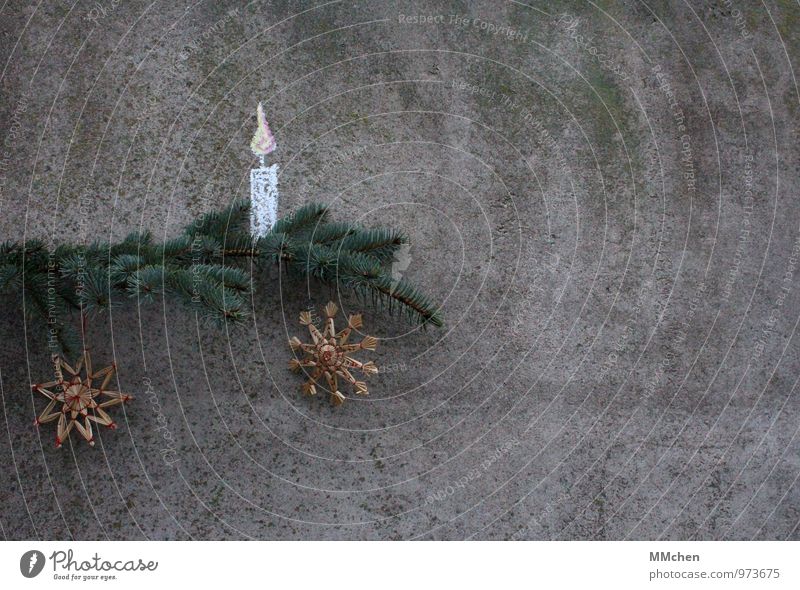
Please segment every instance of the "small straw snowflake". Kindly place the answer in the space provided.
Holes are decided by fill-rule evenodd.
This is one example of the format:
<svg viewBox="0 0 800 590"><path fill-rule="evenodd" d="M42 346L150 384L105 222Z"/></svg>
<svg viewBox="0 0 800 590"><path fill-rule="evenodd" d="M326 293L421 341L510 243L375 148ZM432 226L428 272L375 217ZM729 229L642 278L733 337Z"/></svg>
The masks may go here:
<svg viewBox="0 0 800 590"><path fill-rule="evenodd" d="M300 323L308 327L313 343L309 344L303 343L295 336L288 342L294 352L302 352L305 356L301 361L296 357L290 360L289 368L296 372L306 368L309 380L302 385L302 391L307 395L316 395L317 380L324 376L330 391L330 402L338 406L347 398L338 390L338 377L343 378L351 384L357 395L368 395L366 382L357 381L349 369L356 369L367 375L378 373L378 367L371 361L364 363L354 359L348 354L361 350L375 350L378 340L372 336L366 336L357 344L347 344L352 331L362 327L362 318L360 314L348 316L348 327L337 333L334 326L334 318L338 311L337 305L330 301L325 308L326 318L323 333L314 325L310 311L305 311L300 313Z"/></svg>
<svg viewBox="0 0 800 590"><path fill-rule="evenodd" d="M106 390L115 372L117 366L113 364L93 373L89 352L85 351L73 368L59 355L53 355L56 380L45 383L32 385L32 389L47 397L50 401L43 412L33 421L36 426L58 420L56 432L56 447L60 448L74 427L91 446L95 444L91 422L116 430L116 424L104 409L129 401L132 396L116 391ZM93 381L103 378L99 387L93 386ZM85 369L85 377L81 377L81 369Z"/></svg>

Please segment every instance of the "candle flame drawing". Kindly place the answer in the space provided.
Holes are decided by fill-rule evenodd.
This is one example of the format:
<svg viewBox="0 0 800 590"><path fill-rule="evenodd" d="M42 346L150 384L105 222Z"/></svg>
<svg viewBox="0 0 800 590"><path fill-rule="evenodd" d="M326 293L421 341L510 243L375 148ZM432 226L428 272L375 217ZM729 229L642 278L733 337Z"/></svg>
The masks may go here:
<svg viewBox="0 0 800 590"><path fill-rule="evenodd" d="M251 234L255 237L264 237L277 221L278 199L278 164L266 165L265 156L276 149L276 141L269 127L262 104L259 102L257 109L257 127L250 146L253 153L260 157L260 167L251 170Z"/></svg>
<svg viewBox="0 0 800 590"><path fill-rule="evenodd" d="M275 150L276 146L276 141L271 131L265 115L262 103L259 103L257 109L257 128L250 145L252 152L256 155L261 157L263 162L263 157Z"/></svg>

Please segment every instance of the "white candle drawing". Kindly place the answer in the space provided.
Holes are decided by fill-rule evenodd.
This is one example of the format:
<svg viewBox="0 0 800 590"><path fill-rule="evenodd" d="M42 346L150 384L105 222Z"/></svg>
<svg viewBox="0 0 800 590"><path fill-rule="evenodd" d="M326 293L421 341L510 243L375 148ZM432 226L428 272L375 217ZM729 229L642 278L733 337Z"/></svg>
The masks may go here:
<svg viewBox="0 0 800 590"><path fill-rule="evenodd" d="M266 156L276 149L276 141L270 129L264 113L263 106L259 102L257 110L257 128L251 142L251 149L255 155L260 156L260 167L252 169L250 178L251 186L251 209L250 213L251 233L254 237L263 237L277 221L278 200L279 198L277 182L278 176L278 164L266 165Z"/></svg>

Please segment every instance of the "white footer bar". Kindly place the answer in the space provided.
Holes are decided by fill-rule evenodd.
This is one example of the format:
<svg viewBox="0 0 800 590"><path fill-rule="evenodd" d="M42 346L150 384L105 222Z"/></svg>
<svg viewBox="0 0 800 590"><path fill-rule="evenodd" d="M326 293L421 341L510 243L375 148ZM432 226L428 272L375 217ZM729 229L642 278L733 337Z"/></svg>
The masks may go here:
<svg viewBox="0 0 800 590"><path fill-rule="evenodd" d="M800 545L793 542L393 542L29 542L0 543L0 579L4 588L46 588L55 587L120 589L195 584L208 588L257 583L259 588L305 588L317 583L326 589L463 588L592 588L599 586L619 589L636 588L800 588Z"/></svg>

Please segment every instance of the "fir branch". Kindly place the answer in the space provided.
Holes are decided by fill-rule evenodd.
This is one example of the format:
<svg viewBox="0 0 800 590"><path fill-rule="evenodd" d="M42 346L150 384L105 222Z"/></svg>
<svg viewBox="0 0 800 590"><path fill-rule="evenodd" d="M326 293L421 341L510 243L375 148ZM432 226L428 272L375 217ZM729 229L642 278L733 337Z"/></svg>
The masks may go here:
<svg viewBox="0 0 800 590"><path fill-rule="evenodd" d="M347 237L357 231L357 228L350 224L339 222L330 222L315 227L309 238L313 243L324 244L330 244L334 242L340 242Z"/></svg>
<svg viewBox="0 0 800 590"><path fill-rule="evenodd" d="M163 266L150 265L140 268L129 283L129 292L132 296L136 296L140 301L148 303L156 300L157 296L163 294L165 286L165 270Z"/></svg>
<svg viewBox="0 0 800 590"><path fill-rule="evenodd" d="M359 253L355 252L341 258L338 269L338 279L346 286L352 288L366 297L367 294L372 295L378 300L388 305L390 313L396 304L401 308L405 309L410 319L418 318L423 324L429 323L438 327L443 326L443 321L440 313L430 300L404 279L396 280L387 273L383 267L374 264L370 258Z"/></svg>
<svg viewBox="0 0 800 590"><path fill-rule="evenodd" d="M203 213L193 222L186 228L184 233L189 236L203 235L212 236L222 236L228 233L245 231L249 222L249 217L250 205L248 200L235 200L230 206L222 210L218 211Z"/></svg>
<svg viewBox="0 0 800 590"><path fill-rule="evenodd" d="M154 243L149 232L131 234L116 244L97 242L87 245L63 244L51 251L40 241L0 243L0 293L9 296L23 293L26 313L43 321L49 339L70 350L78 339L66 320L73 310L85 315L103 310L127 297L137 297L142 303L153 302L167 295L174 295L207 319L219 322L242 322L248 315L247 303L252 283L246 264L275 265L301 276L314 278L325 284L350 290L367 300L384 305L390 312L405 311L411 320L438 326L443 324L439 311L431 301L405 280L394 281L386 267L398 249L409 241L402 232L390 229L366 229L352 224L330 221L328 209L324 205L310 204L281 219L265 237L256 240L249 235L249 202L237 201L224 210L204 215L190 225L178 236L160 244Z"/></svg>
<svg viewBox="0 0 800 590"><path fill-rule="evenodd" d="M359 230L346 237L341 244L341 248L348 251L357 252L370 255L375 257L382 262L387 262L392 260L395 252L403 245L410 243L407 237L402 231L382 228L375 228L373 229L365 229Z"/></svg>
<svg viewBox="0 0 800 590"><path fill-rule="evenodd" d="M143 233L134 232L130 234L121 242L110 247L109 252L110 256L130 255L137 254L144 248L152 244L152 234L148 231Z"/></svg>
<svg viewBox="0 0 800 590"><path fill-rule="evenodd" d="M13 294L18 292L22 288L23 280L21 269L19 266L12 264L4 264L0 269L0 293L5 294Z"/></svg>
<svg viewBox="0 0 800 590"><path fill-rule="evenodd" d="M227 236L224 242L214 255L215 258L236 257L247 257L251 258L259 256L257 241L248 234Z"/></svg>
<svg viewBox="0 0 800 590"><path fill-rule="evenodd" d="M237 292L245 292L249 290L250 284L250 278L241 268L226 266L201 264L191 266L188 271L200 279L207 281L212 281L218 285Z"/></svg>
<svg viewBox="0 0 800 590"><path fill-rule="evenodd" d="M284 245L281 257L289 263L289 268L302 275L309 275L323 282L334 286L338 283L355 291L366 299L370 298L388 304L389 310L393 311L396 303L399 308L404 307L409 314L409 318L415 318L425 324L429 323L438 327L444 325L441 315L430 300L405 281L395 281L375 259L362 253L333 249L329 247L315 244L307 244L297 245L290 243Z"/></svg>
<svg viewBox="0 0 800 590"><path fill-rule="evenodd" d="M289 261L289 255L292 250L292 241L287 234L273 230L263 237L258 240L256 245L261 259L276 265L280 265Z"/></svg>
<svg viewBox="0 0 800 590"><path fill-rule="evenodd" d="M97 268L90 268L83 274L79 288L78 298L83 312L87 313L99 311L107 308L112 304L109 276L107 269Z"/></svg>
<svg viewBox="0 0 800 590"><path fill-rule="evenodd" d="M326 222L328 217L328 210L326 206L320 204L312 203L299 208L293 213L277 221L274 227L272 228L271 233L283 233L289 235L296 235L304 232L313 231L321 224Z"/></svg>
<svg viewBox="0 0 800 590"><path fill-rule="evenodd" d="M110 282L115 285L125 287L135 280L136 274L143 264L141 256L130 254L125 254L114 257L110 269Z"/></svg>
<svg viewBox="0 0 800 590"><path fill-rule="evenodd" d="M218 323L239 323L244 321L248 315L247 309L244 300L235 292L219 285L212 285L204 285L199 294L200 299L203 304L201 307L201 314L204 319L214 321Z"/></svg>
<svg viewBox="0 0 800 590"><path fill-rule="evenodd" d="M191 236L184 235L166 241L161 245L155 248L155 256L159 258L170 259L187 256L191 254L193 250L193 242Z"/></svg>

